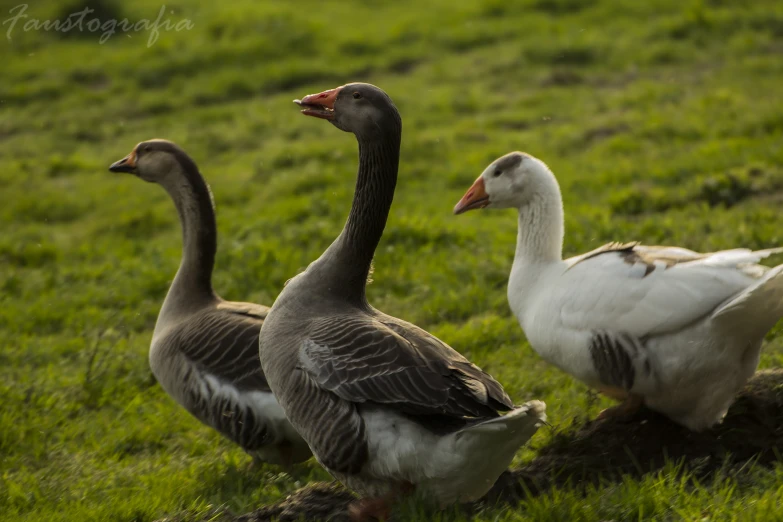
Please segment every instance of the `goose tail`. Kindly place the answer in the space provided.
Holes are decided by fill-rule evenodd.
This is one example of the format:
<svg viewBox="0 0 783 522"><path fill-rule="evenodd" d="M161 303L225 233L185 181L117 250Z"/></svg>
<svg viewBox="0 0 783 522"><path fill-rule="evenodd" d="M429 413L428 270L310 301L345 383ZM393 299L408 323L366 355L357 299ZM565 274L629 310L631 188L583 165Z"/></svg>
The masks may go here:
<svg viewBox="0 0 783 522"><path fill-rule="evenodd" d="M498 437L505 440L519 440L519 445L524 444L546 420L546 405L541 401L529 401L502 416L472 425L457 432L457 440L478 438L480 439Z"/></svg>
<svg viewBox="0 0 783 522"><path fill-rule="evenodd" d="M455 453L461 456L463 460L462 469L471 476L476 489L459 501L475 500L484 494L493 486L500 474L508 468L517 450L528 441L542 424L546 421L545 404L540 401L530 401L504 415L465 428L455 433L453 442Z"/></svg>
<svg viewBox="0 0 783 522"><path fill-rule="evenodd" d="M732 334L741 333L750 337L763 337L783 315L783 264L767 271L760 279L740 293L732 297L713 312L711 319L718 325Z"/></svg>

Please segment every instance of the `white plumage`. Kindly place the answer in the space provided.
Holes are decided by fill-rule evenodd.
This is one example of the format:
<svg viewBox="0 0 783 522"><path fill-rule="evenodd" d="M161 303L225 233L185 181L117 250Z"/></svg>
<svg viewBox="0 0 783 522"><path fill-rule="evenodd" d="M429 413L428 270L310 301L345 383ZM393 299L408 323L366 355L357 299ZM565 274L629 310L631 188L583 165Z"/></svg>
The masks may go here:
<svg viewBox="0 0 783 522"><path fill-rule="evenodd" d="M370 454L374 456L368 463L365 477L378 476L378 493L387 490L388 477L416 485L417 493L441 507L458 502L470 502L478 499L488 492L499 476L508 466L519 447L529 440L546 419L545 404L540 401L531 401L502 416L475 424L444 436L436 434L403 416L381 409L366 408L362 413L367 429ZM352 477L344 480L353 488L360 490L374 489L369 479Z"/></svg>
<svg viewBox="0 0 783 522"><path fill-rule="evenodd" d="M625 410L641 402L693 430L703 430L721 421L738 391L755 371L763 338L783 315L783 265L771 269L756 263L781 249L760 250L736 249L704 254L677 247L642 246L635 244L608 244L592 252L562 260L563 210L557 179L542 161L517 151L496 160L484 171L455 209L456 214L475 208L518 208L519 230L515 257L508 285L508 301L533 348L546 360L610 396L627 401Z"/></svg>

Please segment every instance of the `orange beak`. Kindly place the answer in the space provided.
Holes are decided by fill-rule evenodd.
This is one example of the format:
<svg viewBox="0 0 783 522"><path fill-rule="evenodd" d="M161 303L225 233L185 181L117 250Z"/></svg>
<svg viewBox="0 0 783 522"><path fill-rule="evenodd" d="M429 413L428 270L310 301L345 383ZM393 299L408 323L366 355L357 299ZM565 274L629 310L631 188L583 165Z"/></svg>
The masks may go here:
<svg viewBox="0 0 783 522"><path fill-rule="evenodd" d="M337 97L342 87L332 89L316 94L308 95L300 100L295 100L293 102L303 107L302 114L328 120L334 119L334 105Z"/></svg>
<svg viewBox="0 0 783 522"><path fill-rule="evenodd" d="M109 170L113 172L117 172L134 173L136 166L136 153L135 149L124 158L110 165Z"/></svg>
<svg viewBox="0 0 783 522"><path fill-rule="evenodd" d="M480 176L453 209L454 214L461 214L470 210L484 208L489 204L489 197L486 192L483 178Z"/></svg>

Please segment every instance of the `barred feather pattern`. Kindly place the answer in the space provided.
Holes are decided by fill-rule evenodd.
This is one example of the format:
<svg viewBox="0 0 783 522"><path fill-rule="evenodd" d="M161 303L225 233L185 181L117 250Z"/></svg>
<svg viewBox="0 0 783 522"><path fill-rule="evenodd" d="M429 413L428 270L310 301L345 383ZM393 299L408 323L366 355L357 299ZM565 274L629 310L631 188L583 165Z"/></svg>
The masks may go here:
<svg viewBox="0 0 783 522"><path fill-rule="evenodd" d="M319 387L308 374L296 369L289 384L297 391L285 396L292 398L285 406L286 413L294 426L307 440L317 460L331 472L346 474L358 474L369 458L366 436L366 426L355 404L344 401L334 394Z"/></svg>
<svg viewBox="0 0 783 522"><path fill-rule="evenodd" d="M227 310L224 304L206 309L167 329L153 344L150 359L153 372L166 391L186 409L203 423L215 429L250 453L256 452L268 445L285 442L285 434L275 427L277 419L269 419L270 413L281 419L285 416L277 403L261 370L258 354L258 336L263 320L254 315ZM302 446L304 441L288 441Z"/></svg>
<svg viewBox="0 0 783 522"><path fill-rule="evenodd" d="M416 326L379 313L377 317L363 314L334 317L316 323L300 354L302 365L322 387L347 400L358 403L366 402L391 406L399 412L415 416L426 415L439 415L460 418L489 419L513 407L513 403L497 381L438 339Z"/></svg>

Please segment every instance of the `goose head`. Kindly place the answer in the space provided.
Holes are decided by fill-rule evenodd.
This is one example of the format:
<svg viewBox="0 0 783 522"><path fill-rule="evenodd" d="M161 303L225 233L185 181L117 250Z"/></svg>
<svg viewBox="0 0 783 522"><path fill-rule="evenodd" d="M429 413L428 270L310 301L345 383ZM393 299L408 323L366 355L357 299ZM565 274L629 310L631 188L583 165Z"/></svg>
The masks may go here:
<svg viewBox="0 0 783 522"><path fill-rule="evenodd" d="M386 129L400 128L401 121L398 111L389 96L381 89L373 85L365 83L352 83L316 94L307 95L300 100L294 100L302 109L302 114L327 120L341 130L354 133L358 136L369 137L384 133Z"/></svg>
<svg viewBox="0 0 783 522"><path fill-rule="evenodd" d="M523 152L512 152L493 161L480 175L454 208L454 214L461 214L473 209L492 208L522 208L540 196L547 197L551 190L553 176L547 166L541 161Z"/></svg>
<svg viewBox="0 0 783 522"><path fill-rule="evenodd" d="M154 139L139 143L129 154L122 159L115 162L108 169L113 172L131 173L148 182L158 183L164 185L171 181L170 178L193 163L183 150L171 141L160 139Z"/></svg>

